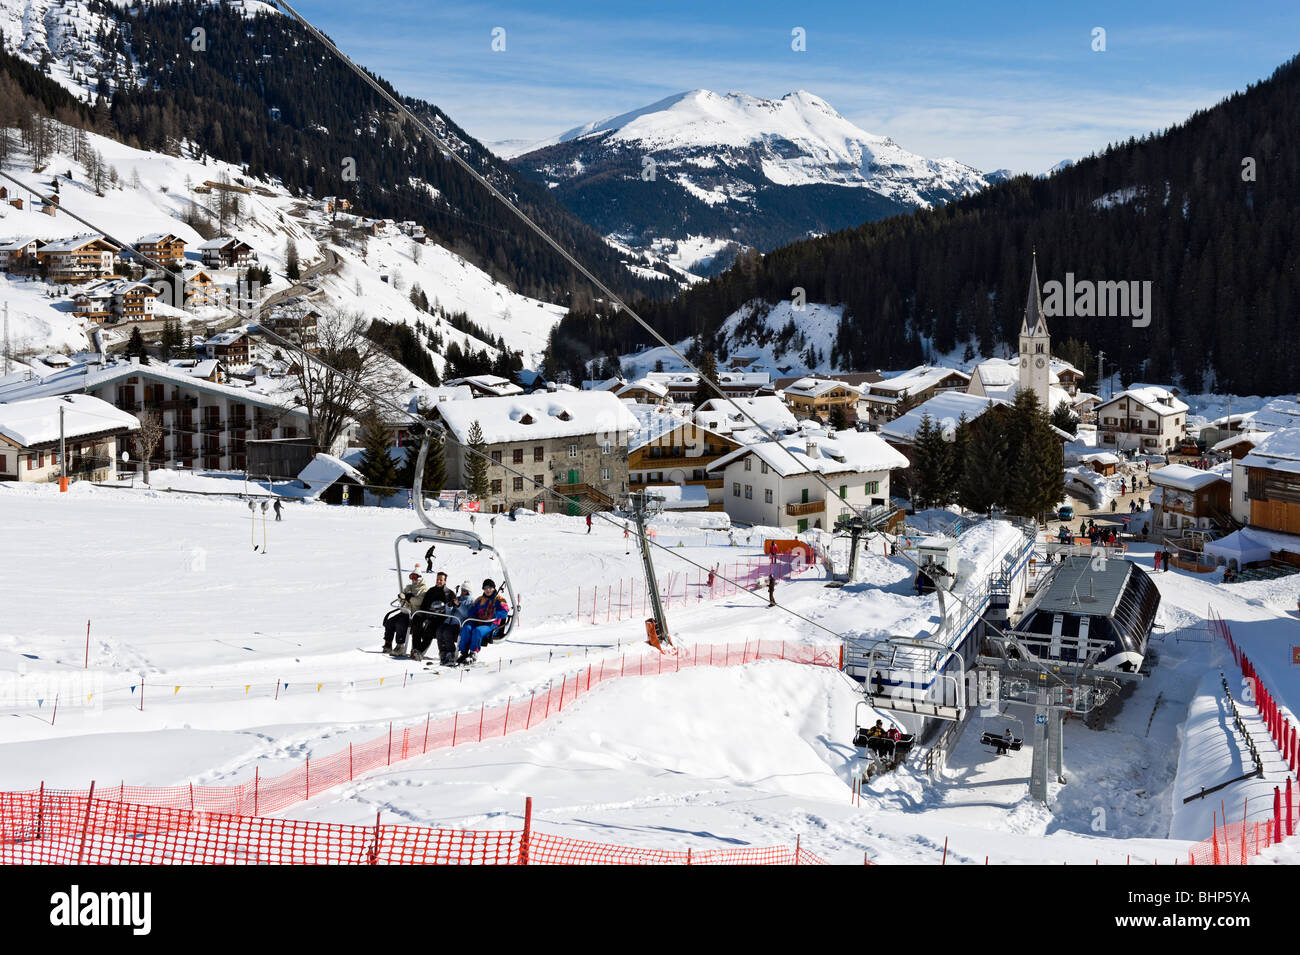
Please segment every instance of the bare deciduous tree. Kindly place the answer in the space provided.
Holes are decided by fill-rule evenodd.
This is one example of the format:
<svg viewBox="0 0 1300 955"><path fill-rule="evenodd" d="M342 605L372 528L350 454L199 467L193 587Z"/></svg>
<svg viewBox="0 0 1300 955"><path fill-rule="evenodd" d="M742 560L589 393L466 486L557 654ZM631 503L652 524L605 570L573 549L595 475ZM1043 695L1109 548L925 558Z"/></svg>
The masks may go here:
<svg viewBox="0 0 1300 955"><path fill-rule="evenodd" d="M140 430L131 438L137 454L142 463L145 484L149 484L149 467L155 451L162 440L164 433L162 419L156 412L146 411L137 416L140 423Z"/></svg>
<svg viewBox="0 0 1300 955"><path fill-rule="evenodd" d="M400 367L375 343L365 335L370 321L360 314L333 308L321 315L316 325L314 340L305 346L318 361L300 353L293 355L295 388L287 408L302 408L306 412L311 439L316 450L329 452L350 424L361 417L374 400L368 390L384 396L393 395L401 382ZM285 338L297 342L297 332L278 332Z"/></svg>

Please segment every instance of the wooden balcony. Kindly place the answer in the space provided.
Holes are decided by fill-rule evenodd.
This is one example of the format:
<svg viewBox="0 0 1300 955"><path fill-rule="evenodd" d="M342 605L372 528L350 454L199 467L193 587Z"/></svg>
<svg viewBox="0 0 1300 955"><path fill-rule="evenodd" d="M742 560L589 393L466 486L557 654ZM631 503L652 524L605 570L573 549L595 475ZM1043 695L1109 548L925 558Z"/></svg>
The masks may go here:
<svg viewBox="0 0 1300 955"><path fill-rule="evenodd" d="M824 512L825 508L825 500L802 503L790 503L786 504L786 512L788 516L796 517L800 517L811 514Z"/></svg>

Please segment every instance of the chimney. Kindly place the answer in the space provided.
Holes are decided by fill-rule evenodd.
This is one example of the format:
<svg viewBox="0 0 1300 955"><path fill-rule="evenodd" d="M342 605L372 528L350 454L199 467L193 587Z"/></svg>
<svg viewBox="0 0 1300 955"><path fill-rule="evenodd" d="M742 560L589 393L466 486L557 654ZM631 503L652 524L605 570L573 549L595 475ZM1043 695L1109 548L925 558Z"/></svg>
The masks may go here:
<svg viewBox="0 0 1300 955"><path fill-rule="evenodd" d="M817 442L810 438L806 440L806 453L808 457L815 459L820 458L820 450Z"/></svg>

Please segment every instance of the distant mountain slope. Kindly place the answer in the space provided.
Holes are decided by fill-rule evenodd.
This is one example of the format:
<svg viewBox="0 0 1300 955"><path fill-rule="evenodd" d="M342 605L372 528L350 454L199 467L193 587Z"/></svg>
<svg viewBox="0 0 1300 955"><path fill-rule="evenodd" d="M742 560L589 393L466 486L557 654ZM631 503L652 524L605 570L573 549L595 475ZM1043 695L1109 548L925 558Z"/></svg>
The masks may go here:
<svg viewBox="0 0 1300 955"><path fill-rule="evenodd" d="M512 161L516 166L547 185L566 206L603 233L635 249L649 251L676 243L706 240L731 245L727 255L712 247L702 271L715 272L729 264L742 246L768 250L791 241L967 195L987 186L981 173L952 159L928 159L906 151L890 139L863 132L816 95L801 90L772 101L742 94L692 90L617 116L572 129Z"/></svg>
<svg viewBox="0 0 1300 955"><path fill-rule="evenodd" d="M1282 394L1300 389L1300 153L1294 118L1300 111L1300 62L1297 57L1272 75L1166 131L1121 143L1042 178L1022 175L950 204L799 242L760 257L744 258L724 274L694 286L672 302L646 306L645 315L673 342L699 335L708 344L724 320L751 299L777 304L802 289L808 302L845 306L832 364L844 368L902 367L967 348L989 356L1017 338L1034 249L1042 281L1151 282L1150 323L1136 326L1131 318L1063 314L1048 318L1055 346L1072 347L1078 362L1104 349L1107 368L1130 380L1180 383L1185 391L1221 390L1241 394ZM570 316L551 339L553 361L576 369L585 355L629 354L646 343L646 335L627 319Z"/></svg>

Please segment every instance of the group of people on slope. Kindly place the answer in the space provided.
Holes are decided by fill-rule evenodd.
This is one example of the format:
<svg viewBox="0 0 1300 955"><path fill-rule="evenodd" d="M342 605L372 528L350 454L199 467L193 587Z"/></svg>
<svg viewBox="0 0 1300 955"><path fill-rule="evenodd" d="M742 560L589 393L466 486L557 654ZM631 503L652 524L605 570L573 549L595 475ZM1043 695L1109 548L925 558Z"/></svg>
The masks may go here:
<svg viewBox="0 0 1300 955"><path fill-rule="evenodd" d="M491 579L483 580L481 595L473 597L468 582L461 583L457 592L448 587L446 572L437 572L433 587L428 587L419 571L411 571L407 584L395 602L397 606L384 617L384 652L396 657L405 655L408 633L412 643L411 660L422 660L436 638L441 666L474 664L482 646L497 638L510 613L510 608Z"/></svg>

